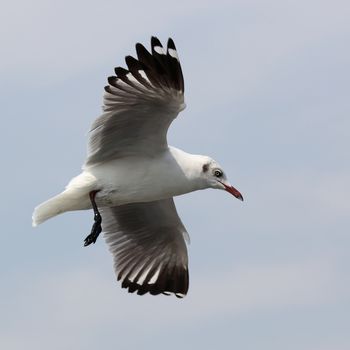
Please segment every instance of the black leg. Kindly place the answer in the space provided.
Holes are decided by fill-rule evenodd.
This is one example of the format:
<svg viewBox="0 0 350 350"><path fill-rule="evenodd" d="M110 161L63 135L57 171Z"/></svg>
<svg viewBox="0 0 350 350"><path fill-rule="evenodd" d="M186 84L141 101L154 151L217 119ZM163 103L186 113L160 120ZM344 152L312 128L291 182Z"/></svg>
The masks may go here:
<svg viewBox="0 0 350 350"><path fill-rule="evenodd" d="M87 246L91 244L91 243L95 243L98 237L102 230L102 225L101 227L102 219L102 218L100 214L95 201L95 197L98 191L93 191L89 193L89 195L92 205L94 212L94 223L92 227L91 232L85 239L84 242L84 246Z"/></svg>

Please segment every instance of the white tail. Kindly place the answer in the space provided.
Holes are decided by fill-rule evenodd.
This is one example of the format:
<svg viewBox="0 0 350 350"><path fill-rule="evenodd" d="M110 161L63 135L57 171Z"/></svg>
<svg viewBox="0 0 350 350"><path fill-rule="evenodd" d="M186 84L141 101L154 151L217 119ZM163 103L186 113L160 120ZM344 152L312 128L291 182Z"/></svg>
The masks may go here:
<svg viewBox="0 0 350 350"><path fill-rule="evenodd" d="M84 172L82 174L72 179L63 192L39 205L34 210L32 217L32 224L34 227L53 217L65 212L70 211L91 209L91 203L89 197L89 192L95 189L95 177Z"/></svg>
<svg viewBox="0 0 350 350"><path fill-rule="evenodd" d="M32 223L33 227L37 226L50 218L58 215L65 212L73 210L86 209L89 207L84 203L89 197L80 195L81 196L74 195L71 190L66 190L54 197L46 201L35 208L32 217Z"/></svg>
<svg viewBox="0 0 350 350"><path fill-rule="evenodd" d="M49 219L50 218L60 214L66 211L65 206L66 208L67 197L63 191L62 193L42 203L35 208L32 217L32 223L33 227L34 227Z"/></svg>

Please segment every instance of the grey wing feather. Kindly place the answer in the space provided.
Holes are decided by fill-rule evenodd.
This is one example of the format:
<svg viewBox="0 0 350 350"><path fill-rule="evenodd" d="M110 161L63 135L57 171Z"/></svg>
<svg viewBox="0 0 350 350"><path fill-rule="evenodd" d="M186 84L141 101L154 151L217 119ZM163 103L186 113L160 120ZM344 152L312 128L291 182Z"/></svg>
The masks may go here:
<svg viewBox="0 0 350 350"><path fill-rule="evenodd" d="M185 296L189 285L187 249L184 237L188 234L177 213L173 198L163 200L144 203L135 203L109 208L101 208L103 230L105 234L105 239L114 258L114 263L117 279L122 281L122 287L127 288L129 292L136 292L140 295L148 292L152 295L173 293L179 297Z"/></svg>
<svg viewBox="0 0 350 350"><path fill-rule="evenodd" d="M164 150L167 146L166 134L171 123L181 110L185 109L184 96L184 87L182 71L174 43L170 38L166 51L157 38L151 37L152 53L148 52L140 43L136 45L138 60L128 55L125 60L129 70L120 67L115 68L116 75L108 78L109 85L105 87L104 104L104 113L96 119L91 128L88 150L87 166L117 158L135 155L153 155Z"/></svg>

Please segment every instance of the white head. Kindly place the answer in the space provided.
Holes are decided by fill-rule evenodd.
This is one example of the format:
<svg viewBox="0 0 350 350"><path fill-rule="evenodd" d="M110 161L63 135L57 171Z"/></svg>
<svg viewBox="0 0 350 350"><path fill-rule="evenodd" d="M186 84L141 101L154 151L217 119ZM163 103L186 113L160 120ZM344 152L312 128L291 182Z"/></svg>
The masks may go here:
<svg viewBox="0 0 350 350"><path fill-rule="evenodd" d="M201 169L201 177L206 183L207 187L217 189L225 190L230 193L237 198L243 201L243 197L240 192L236 189L229 183L225 174L223 170L219 164L214 160L208 157L203 157L203 162Z"/></svg>

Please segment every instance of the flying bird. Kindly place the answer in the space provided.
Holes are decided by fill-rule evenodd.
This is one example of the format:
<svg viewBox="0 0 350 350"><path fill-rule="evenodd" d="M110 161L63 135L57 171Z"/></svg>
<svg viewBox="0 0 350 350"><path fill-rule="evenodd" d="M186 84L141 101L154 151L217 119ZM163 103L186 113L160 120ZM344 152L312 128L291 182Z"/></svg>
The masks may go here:
<svg viewBox="0 0 350 350"><path fill-rule="evenodd" d="M103 114L94 121L90 131L87 158L80 175L70 181L63 192L36 207L33 214L33 227L38 225L50 218L68 211L94 209L94 220L91 231L84 241L85 246L95 243L99 235L103 230L106 241L113 256L116 275L123 288L141 295L148 293L155 295L160 294L174 294L180 298L187 294L189 285L187 244L188 234L178 215L174 202L173 197L194 191L209 188L224 190L243 201L241 193L230 184L221 166L214 160L207 156L190 154L168 145L166 136L170 124L185 107L184 94L184 81L178 54L173 40L169 38L166 49L156 37L151 37L151 53L140 43L136 44L137 59L131 56L125 58L127 69L120 67L115 68L115 76L108 77L108 84L105 88Z"/></svg>

